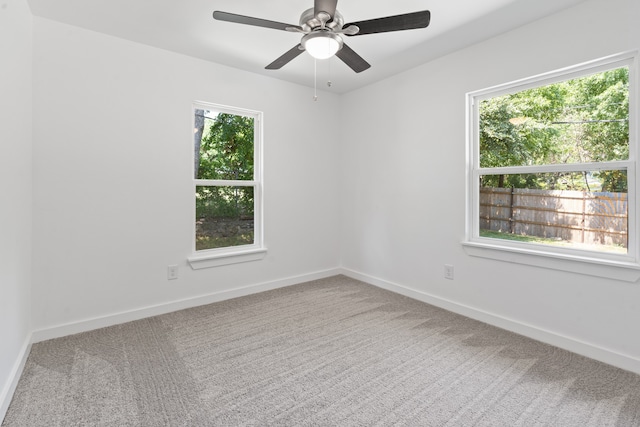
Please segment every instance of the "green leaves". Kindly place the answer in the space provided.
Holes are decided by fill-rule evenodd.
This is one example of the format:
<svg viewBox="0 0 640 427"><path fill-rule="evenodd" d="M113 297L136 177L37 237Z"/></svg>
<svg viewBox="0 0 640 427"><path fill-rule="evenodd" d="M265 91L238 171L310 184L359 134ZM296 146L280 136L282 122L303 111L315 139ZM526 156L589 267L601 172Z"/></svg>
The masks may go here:
<svg viewBox="0 0 640 427"><path fill-rule="evenodd" d="M197 179L212 180L254 181L254 118L220 112L214 119L206 116L210 112L206 112L202 136L199 147L199 153L197 173ZM205 224L216 218L233 218L240 219L253 218L254 206L254 186L229 186L222 184L218 185L196 186L196 217Z"/></svg>
<svg viewBox="0 0 640 427"><path fill-rule="evenodd" d="M206 119L205 124L208 129L202 139L200 151L200 158L198 179L241 180L252 180L254 171L253 165L254 157L254 118L224 113L219 113L215 119Z"/></svg>
<svg viewBox="0 0 640 427"><path fill-rule="evenodd" d="M611 70L485 100L479 106L480 166L484 168L511 166L561 164L625 160L629 157L629 104L628 67ZM514 178L513 183L494 174L490 179L498 182L483 181L483 185L497 185L520 186L524 184ZM617 178L612 174L606 178L607 186L620 189L622 176ZM553 188L555 182L539 182L530 188Z"/></svg>

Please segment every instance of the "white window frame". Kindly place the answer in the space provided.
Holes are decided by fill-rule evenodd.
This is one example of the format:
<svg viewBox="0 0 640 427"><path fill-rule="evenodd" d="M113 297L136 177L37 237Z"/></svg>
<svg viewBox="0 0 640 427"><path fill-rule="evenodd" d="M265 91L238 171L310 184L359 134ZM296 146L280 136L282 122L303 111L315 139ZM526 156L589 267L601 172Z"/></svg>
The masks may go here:
<svg viewBox="0 0 640 427"><path fill-rule="evenodd" d="M192 189L194 194L197 186L240 186L245 187L249 186L254 188L254 240L253 244L202 250L196 251L195 206L195 197L193 198L192 221L192 255L188 257L188 261L193 269L198 269L214 267L231 264L259 260L265 257L267 250L264 245L263 228L263 112L244 109L200 101L194 101L192 106L191 121L191 130L193 126L193 120L196 110L207 110L253 118L254 122L254 175L253 180L209 180L195 179L192 159L191 175L193 180L193 185ZM188 146L193 154L193 132L191 131Z"/></svg>
<svg viewBox="0 0 640 427"><path fill-rule="evenodd" d="M466 161L466 222L464 247L469 255L492 259L633 282L640 278L640 210L638 192L640 185L638 172L638 51L632 51L614 55L562 69L520 80L468 93L466 95L467 150ZM490 168L481 168L479 164L479 104L483 100L572 79L625 66L629 68L629 159L625 161L580 164L581 170L626 169L628 182L628 254L612 254L483 237L479 236L479 224L480 176L485 175L542 172L558 172L575 170L576 165L558 165Z"/></svg>

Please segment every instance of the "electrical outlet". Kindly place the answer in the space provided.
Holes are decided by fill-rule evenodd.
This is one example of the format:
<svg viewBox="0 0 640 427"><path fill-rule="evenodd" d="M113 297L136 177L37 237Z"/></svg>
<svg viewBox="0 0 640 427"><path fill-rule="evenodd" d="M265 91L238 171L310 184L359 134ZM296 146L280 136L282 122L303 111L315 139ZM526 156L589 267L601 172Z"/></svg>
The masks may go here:
<svg viewBox="0 0 640 427"><path fill-rule="evenodd" d="M178 278L178 274L179 270L177 265L169 265L167 269L167 279L170 280L174 280Z"/></svg>
<svg viewBox="0 0 640 427"><path fill-rule="evenodd" d="M445 264L444 267L444 276L446 279L453 280L454 278L454 267L453 265Z"/></svg>

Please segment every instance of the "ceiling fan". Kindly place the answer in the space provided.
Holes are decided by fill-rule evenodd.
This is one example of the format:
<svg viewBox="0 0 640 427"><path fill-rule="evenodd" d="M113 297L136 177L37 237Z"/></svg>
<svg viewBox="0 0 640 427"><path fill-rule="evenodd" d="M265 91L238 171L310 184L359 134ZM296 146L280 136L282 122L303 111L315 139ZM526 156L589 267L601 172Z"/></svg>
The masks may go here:
<svg viewBox="0 0 640 427"><path fill-rule="evenodd" d="M325 59L335 55L358 74L371 66L344 42L342 36L354 36L379 33L424 28L428 27L430 20L430 11L427 10L392 16L344 24L343 16L336 10L337 0L314 0L314 7L302 12L299 25L294 25L241 15L219 11L213 12L213 18L217 20L293 32L303 34L301 42L264 68L272 70L279 69L301 54L305 50L316 59Z"/></svg>

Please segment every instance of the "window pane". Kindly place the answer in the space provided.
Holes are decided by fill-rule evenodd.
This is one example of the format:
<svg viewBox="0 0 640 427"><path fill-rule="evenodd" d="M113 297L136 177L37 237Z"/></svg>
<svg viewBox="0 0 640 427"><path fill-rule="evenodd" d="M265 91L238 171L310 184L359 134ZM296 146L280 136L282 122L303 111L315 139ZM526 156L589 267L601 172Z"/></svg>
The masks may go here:
<svg viewBox="0 0 640 427"><path fill-rule="evenodd" d="M480 166L484 168L510 166L575 163L626 160L629 156L629 67L620 68L481 101L479 107Z"/></svg>
<svg viewBox="0 0 640 427"><path fill-rule="evenodd" d="M628 212L626 171L613 170L588 173L584 172L499 175L486 175L481 177L479 220L479 236L557 246L569 247L596 251L622 253L627 253Z"/></svg>
<svg viewBox="0 0 640 427"><path fill-rule="evenodd" d="M226 113L219 113L207 110L195 110L194 125L194 159L195 179L244 180L254 180L254 118Z"/></svg>
<svg viewBox="0 0 640 427"><path fill-rule="evenodd" d="M200 250L254 244L254 187L200 186L196 186L196 250Z"/></svg>

